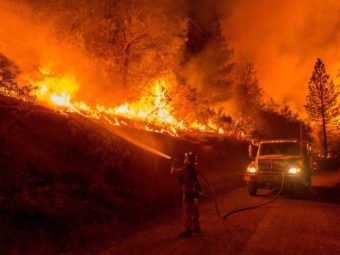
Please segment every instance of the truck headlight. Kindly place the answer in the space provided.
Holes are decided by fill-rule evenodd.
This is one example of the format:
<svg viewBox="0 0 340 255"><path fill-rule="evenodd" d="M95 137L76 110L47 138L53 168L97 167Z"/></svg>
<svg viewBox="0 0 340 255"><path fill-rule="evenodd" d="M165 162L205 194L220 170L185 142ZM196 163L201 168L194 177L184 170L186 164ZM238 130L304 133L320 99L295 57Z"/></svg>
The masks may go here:
<svg viewBox="0 0 340 255"><path fill-rule="evenodd" d="M300 172L300 168L295 167L291 167L290 169L289 167L288 173L291 174L296 174Z"/></svg>
<svg viewBox="0 0 340 255"><path fill-rule="evenodd" d="M247 168L247 172L251 173L255 173L256 171L256 167L254 166L250 166Z"/></svg>

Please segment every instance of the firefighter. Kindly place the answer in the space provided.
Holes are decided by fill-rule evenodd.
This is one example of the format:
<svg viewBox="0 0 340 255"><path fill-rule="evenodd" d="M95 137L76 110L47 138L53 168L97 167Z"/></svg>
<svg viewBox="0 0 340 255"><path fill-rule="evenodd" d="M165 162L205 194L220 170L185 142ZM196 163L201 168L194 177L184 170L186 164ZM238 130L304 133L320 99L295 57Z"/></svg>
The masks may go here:
<svg viewBox="0 0 340 255"><path fill-rule="evenodd" d="M184 231L177 235L182 238L191 238L193 232L200 235L201 231L199 217L198 202L201 192L201 188L197 178L197 173L196 169L197 161L197 156L191 152L186 153L183 166L179 168L171 167L171 174L177 176L183 193L183 199L184 221Z"/></svg>

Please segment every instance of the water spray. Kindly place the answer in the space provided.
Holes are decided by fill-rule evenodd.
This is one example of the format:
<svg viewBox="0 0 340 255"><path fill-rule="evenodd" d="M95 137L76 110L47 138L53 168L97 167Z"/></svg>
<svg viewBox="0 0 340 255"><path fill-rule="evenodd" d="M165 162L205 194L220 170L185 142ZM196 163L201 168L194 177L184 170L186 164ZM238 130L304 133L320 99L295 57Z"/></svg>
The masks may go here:
<svg viewBox="0 0 340 255"><path fill-rule="evenodd" d="M172 160L171 156L168 155L154 148L143 143L132 138L127 136L127 135L120 133L122 132L116 131L118 132L114 132L114 133L122 138L127 141L137 146L142 149L151 153L159 156L166 159Z"/></svg>
<svg viewBox="0 0 340 255"><path fill-rule="evenodd" d="M102 121L92 119L92 121L96 122L98 125L103 126L109 131L115 135L116 135L125 140L133 144L142 149L151 153L159 156L163 158L171 160L172 159L171 156L168 155L162 152L135 139L123 133L117 129L115 129L113 130L112 126Z"/></svg>

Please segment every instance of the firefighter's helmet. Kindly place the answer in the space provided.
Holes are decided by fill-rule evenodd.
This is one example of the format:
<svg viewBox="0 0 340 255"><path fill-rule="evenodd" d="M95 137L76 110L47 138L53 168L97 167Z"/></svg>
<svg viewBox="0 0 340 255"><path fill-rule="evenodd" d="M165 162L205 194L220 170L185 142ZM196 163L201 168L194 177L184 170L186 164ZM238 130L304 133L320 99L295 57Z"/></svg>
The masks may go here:
<svg viewBox="0 0 340 255"><path fill-rule="evenodd" d="M186 154L185 152L185 163L195 164L196 166L197 162L197 155L195 153L191 152L187 152Z"/></svg>

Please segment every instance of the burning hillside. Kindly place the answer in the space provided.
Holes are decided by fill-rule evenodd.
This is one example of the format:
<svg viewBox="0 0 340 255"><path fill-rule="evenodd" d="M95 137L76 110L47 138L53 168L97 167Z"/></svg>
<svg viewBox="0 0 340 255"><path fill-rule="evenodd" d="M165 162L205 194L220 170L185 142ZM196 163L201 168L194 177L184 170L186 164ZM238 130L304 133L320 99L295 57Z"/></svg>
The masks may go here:
<svg viewBox="0 0 340 255"><path fill-rule="evenodd" d="M121 105L114 107L108 107L101 104L92 107L81 101L74 101L72 97L79 87L79 85L73 75L61 77L52 76L50 72L41 68L41 73L44 78L37 81L31 80L27 81L36 88L34 94L40 102L51 107L67 112L76 112L90 118L100 119L105 121L112 125L132 125L138 127L142 124L147 131L165 132L177 136L179 132L191 132L199 131L214 134L224 134L224 129L211 121L206 124L200 124L197 120L190 123L184 120L180 120L176 119L176 107L170 104L168 94L168 82L162 79L155 80L152 86L149 90L145 89L143 94L147 94L134 102L126 102Z"/></svg>
<svg viewBox="0 0 340 255"><path fill-rule="evenodd" d="M76 5L58 2L52 11L48 2L40 1L34 3L28 0L22 0L17 2L0 3L1 24L0 33L0 54L10 65L7 71L12 74L10 79L16 86L30 88L25 91L35 97L38 103L65 112L76 112L90 118L100 119L110 125L127 125L151 131L166 133L177 136L181 133L207 133L217 135L231 135L242 132L237 126L237 121L233 121L226 111L218 111L214 106L214 99L223 87L207 90L199 85L190 84L185 77L189 73L181 64L184 53L189 21L186 17L185 5L178 6L166 0L157 4L147 0L139 13L141 3L131 0L131 9L127 10L124 2L110 3L110 0L98 5L96 1L89 0ZM97 20L101 25L94 28L87 23L92 20ZM227 89L231 77L223 75ZM73 15L80 5L84 8L82 12L78 12L77 17ZM10 91L5 95L20 96L24 93L13 93ZM218 68L222 62L210 63ZM215 79L208 78L207 84ZM121 23L122 19L129 22ZM13 74L12 66L15 70Z"/></svg>

